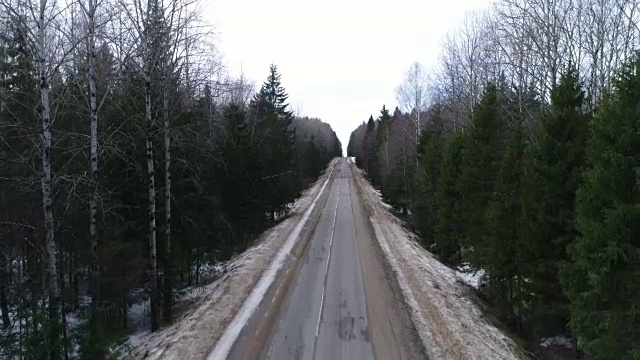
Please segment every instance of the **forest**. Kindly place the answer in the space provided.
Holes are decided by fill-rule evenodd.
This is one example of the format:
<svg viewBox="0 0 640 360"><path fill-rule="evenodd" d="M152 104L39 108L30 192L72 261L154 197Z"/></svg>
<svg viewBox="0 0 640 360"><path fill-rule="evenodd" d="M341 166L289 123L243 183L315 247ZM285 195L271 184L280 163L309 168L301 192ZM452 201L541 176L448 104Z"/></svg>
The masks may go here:
<svg viewBox="0 0 640 360"><path fill-rule="evenodd" d="M391 112L385 107L352 132L347 150L388 202L418 235L420 244L451 266L479 270L484 274L479 294L490 306L492 312L512 334L517 335L535 358L547 358L540 340L560 336L571 341L572 358L601 359L640 359L640 69L639 2L630 0L497 0L487 10L471 14L443 39L443 49L436 67L427 68L415 62L396 91L399 107Z"/></svg>
<svg viewBox="0 0 640 360"><path fill-rule="evenodd" d="M68 3L45 0L0 0L0 313L0 358L33 359L114 358L113 347L130 329L128 313L132 304L149 304L150 332L175 320L177 293L184 287L202 282L202 269L220 264L251 246L258 235L288 214L289 206L335 157L343 155L340 142L329 125L317 119L297 116L289 109L287 93L275 64L265 71L266 79L258 91L242 76L227 75L214 45L211 28L199 18L198 3L189 0L111 1L86 0Z"/></svg>

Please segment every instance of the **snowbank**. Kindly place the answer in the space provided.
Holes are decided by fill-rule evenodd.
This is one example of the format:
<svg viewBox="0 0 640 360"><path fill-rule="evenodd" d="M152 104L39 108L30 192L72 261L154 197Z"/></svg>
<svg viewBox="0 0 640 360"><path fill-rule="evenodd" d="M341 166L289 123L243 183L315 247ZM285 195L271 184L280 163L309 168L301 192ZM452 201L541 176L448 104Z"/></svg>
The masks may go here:
<svg viewBox="0 0 640 360"><path fill-rule="evenodd" d="M377 191L365 180L361 172L354 167L354 172L378 242L398 280L402 293L409 308L417 330L430 359L522 359L526 358L516 347L515 343L505 334L487 321L484 314L469 297L469 290L457 280L461 275L441 263L430 253L417 244L415 237L404 228L401 221L390 213L387 205L383 203Z"/></svg>
<svg viewBox="0 0 640 360"><path fill-rule="evenodd" d="M470 286L477 290L479 289L483 282L485 273L484 269L479 269L477 270L472 268L469 264L465 263L458 267L456 272L458 279L469 286Z"/></svg>
<svg viewBox="0 0 640 360"><path fill-rule="evenodd" d="M129 343L125 346L128 350L123 358L170 359L197 359L206 357L241 307L265 271L277 256L285 242L296 228L303 215L319 194L336 160L333 160L326 171L315 184L310 187L292 207L291 216L262 234L254 246L229 262L226 273L219 279L203 287L198 294L189 294L188 299L194 303L175 323L162 329L155 333L143 332L132 334L129 339Z"/></svg>

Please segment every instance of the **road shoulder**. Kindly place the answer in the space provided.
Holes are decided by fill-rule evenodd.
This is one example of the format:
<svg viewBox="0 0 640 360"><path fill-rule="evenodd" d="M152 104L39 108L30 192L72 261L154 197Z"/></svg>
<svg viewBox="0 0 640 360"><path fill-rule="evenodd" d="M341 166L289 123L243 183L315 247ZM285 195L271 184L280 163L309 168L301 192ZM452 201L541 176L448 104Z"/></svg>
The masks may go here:
<svg viewBox="0 0 640 360"><path fill-rule="evenodd" d="M396 280L377 242L366 212L362 203L362 198L354 177L350 178L349 184L352 196L352 206L359 256L366 296L366 301L370 333L370 339L373 345L375 355L377 359L422 359L426 357L421 341L416 331Z"/></svg>

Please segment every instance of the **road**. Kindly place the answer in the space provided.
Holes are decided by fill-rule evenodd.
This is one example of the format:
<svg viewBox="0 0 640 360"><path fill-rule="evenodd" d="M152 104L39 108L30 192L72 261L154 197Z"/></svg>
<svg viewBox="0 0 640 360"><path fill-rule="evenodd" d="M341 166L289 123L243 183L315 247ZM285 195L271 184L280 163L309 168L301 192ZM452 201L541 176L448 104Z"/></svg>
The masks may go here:
<svg viewBox="0 0 640 360"><path fill-rule="evenodd" d="M229 355L230 359L414 359L424 358L410 318L401 298L399 289L384 261L373 234L356 187L352 166L345 158L336 163L332 176L310 225L309 236L301 241L298 248L239 337Z"/></svg>

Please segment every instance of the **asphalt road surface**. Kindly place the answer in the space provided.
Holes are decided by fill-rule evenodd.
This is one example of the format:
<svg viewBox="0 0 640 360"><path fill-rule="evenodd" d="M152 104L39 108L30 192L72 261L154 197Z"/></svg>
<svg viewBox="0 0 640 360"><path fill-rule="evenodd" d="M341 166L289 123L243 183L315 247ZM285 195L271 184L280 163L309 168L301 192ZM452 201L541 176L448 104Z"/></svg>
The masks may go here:
<svg viewBox="0 0 640 360"><path fill-rule="evenodd" d="M304 237L252 318L245 327L229 355L229 359L424 359L420 343L400 295L399 289L384 261L369 224L354 181L352 165L345 159L340 159L336 164L329 184L309 222L308 235Z"/></svg>

